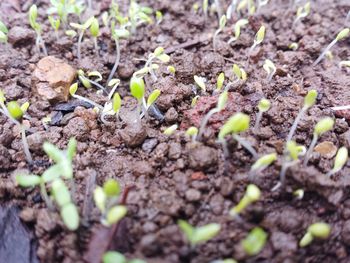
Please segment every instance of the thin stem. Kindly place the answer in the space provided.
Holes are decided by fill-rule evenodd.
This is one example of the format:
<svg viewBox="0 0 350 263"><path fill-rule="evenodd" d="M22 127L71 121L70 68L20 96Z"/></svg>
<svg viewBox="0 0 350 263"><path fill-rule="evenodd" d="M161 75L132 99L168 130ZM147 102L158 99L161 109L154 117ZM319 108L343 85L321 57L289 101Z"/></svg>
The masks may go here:
<svg viewBox="0 0 350 263"><path fill-rule="evenodd" d="M98 54L98 49L99 51L98 47L97 38L95 37L93 38L94 44L94 46L96 54Z"/></svg>
<svg viewBox="0 0 350 263"><path fill-rule="evenodd" d="M222 12L221 5L219 0L215 0L214 3L215 1L215 6L217 11L218 17L219 21L220 20L222 16Z"/></svg>
<svg viewBox="0 0 350 263"><path fill-rule="evenodd" d="M249 50L249 57L250 55L258 44L257 43L255 40L254 42L250 49Z"/></svg>
<svg viewBox="0 0 350 263"><path fill-rule="evenodd" d="M229 152L227 143L225 139L222 139L218 141L222 146L223 148L224 156L225 160L229 158L230 155Z"/></svg>
<svg viewBox="0 0 350 263"><path fill-rule="evenodd" d="M342 106L332 107L331 109L335 111L348 110L350 109L350 105L345 105L347 106Z"/></svg>
<svg viewBox="0 0 350 263"><path fill-rule="evenodd" d="M261 121L262 115L263 113L260 111L259 111L256 116L257 116L256 119L254 127L254 133L257 133L259 129L259 126Z"/></svg>
<svg viewBox="0 0 350 263"><path fill-rule="evenodd" d="M82 29L79 35L78 42L78 49L77 54L79 63L81 60L81 44L83 37L84 33L84 29L83 31Z"/></svg>
<svg viewBox="0 0 350 263"><path fill-rule="evenodd" d="M103 110L103 106L100 105L96 103L91 100L79 95L74 94L74 95L71 96L77 99L84 101L94 106L95 107L100 108L98 109Z"/></svg>
<svg viewBox="0 0 350 263"><path fill-rule="evenodd" d="M43 199L47 206L49 210L54 211L54 207L52 202L48 195L45 185L44 181L43 183L42 181L40 184L40 191Z"/></svg>
<svg viewBox="0 0 350 263"><path fill-rule="evenodd" d="M303 116L306 110L307 109L303 107L298 114L291 128L286 141L291 141L298 124Z"/></svg>
<svg viewBox="0 0 350 263"><path fill-rule="evenodd" d="M313 64L313 66L316 66L324 57L329 50L337 43L337 39L334 39L324 50L321 54Z"/></svg>
<svg viewBox="0 0 350 263"><path fill-rule="evenodd" d="M25 155L28 163L32 163L33 161L31 154L29 150L29 148L25 132L26 132L26 130L24 126L25 125L20 125L21 131L22 142Z"/></svg>
<svg viewBox="0 0 350 263"><path fill-rule="evenodd" d="M100 84L99 83L89 79L85 77L84 77L86 80L95 86L102 90L104 90L102 91L106 93L104 94L108 94L107 90Z"/></svg>
<svg viewBox="0 0 350 263"><path fill-rule="evenodd" d="M270 82L275 74L276 73L276 69L275 69L268 75L267 79L269 83Z"/></svg>
<svg viewBox="0 0 350 263"><path fill-rule="evenodd" d="M213 47L215 53L216 51L216 44L217 40L216 42L218 34L221 32L221 29L220 29L216 30L216 31L213 37Z"/></svg>
<svg viewBox="0 0 350 263"><path fill-rule="evenodd" d="M299 162L299 160L291 161L287 161L286 159L282 165L282 166L280 174L280 180L271 190L271 191L275 191L279 189L280 187L284 187L286 178L286 173L289 168L295 165Z"/></svg>
<svg viewBox="0 0 350 263"><path fill-rule="evenodd" d="M110 74L108 78L107 83L109 83L109 82L113 77L116 71L120 61L120 49L119 42L117 38L115 38L116 52L117 56L116 57L115 63Z"/></svg>
<svg viewBox="0 0 350 263"><path fill-rule="evenodd" d="M257 158L257 154L254 148L251 146L249 142L245 140L238 135L237 134L233 134L233 138L240 144L249 152L251 153L251 154L254 158L255 159Z"/></svg>
<svg viewBox="0 0 350 263"><path fill-rule="evenodd" d="M202 136L205 128L209 120L212 116L214 114L220 111L216 108L212 109L206 114L201 123L198 136L197 137L199 142L202 138Z"/></svg>
<svg viewBox="0 0 350 263"><path fill-rule="evenodd" d="M316 144L318 139L318 135L314 133L312 141L308 150L305 155L305 156L304 160L303 165L306 166L310 158L314 148Z"/></svg>

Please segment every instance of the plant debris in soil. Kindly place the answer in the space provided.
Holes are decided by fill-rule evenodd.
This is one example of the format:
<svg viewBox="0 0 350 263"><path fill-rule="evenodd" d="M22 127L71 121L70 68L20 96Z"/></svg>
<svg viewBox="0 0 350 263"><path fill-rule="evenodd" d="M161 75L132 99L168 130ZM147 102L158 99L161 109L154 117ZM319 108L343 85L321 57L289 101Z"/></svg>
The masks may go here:
<svg viewBox="0 0 350 263"><path fill-rule="evenodd" d="M61 1L2 0L0 6L0 63L0 124L0 165L1 237L0 259L9 262L101 262L106 251L119 251L125 258L156 262L236 262L222 260L229 259L239 262L350 262L350 170L347 153L338 149L350 147L350 92L349 48L350 2L346 0L289 1L285 0L255 1L208 0L208 10L201 1L189 0L75 1L77 7L66 16L59 17L53 5ZM76 139L76 154L61 151L65 157L72 157L73 179L59 178L70 191L69 202L77 207L80 218L79 229L69 232L62 210L65 204L52 193L50 180L46 185L50 201L58 199L53 208L47 207L41 187L20 187L15 179L18 174L44 175L58 161L49 159L42 146L46 142L65 150L71 137ZM121 192L112 196L111 207L126 208L127 214L103 214L96 200L96 188L113 178L120 184ZM334 120L334 125L318 136L316 145L304 167L304 154L312 142L315 124L326 116ZM310 89L318 91L313 104L304 111L292 139L296 144L287 144L286 139ZM276 158L267 163L259 162L252 152L260 157L277 152ZM272 105L259 116L258 103L265 98ZM56 19L63 19L56 31L48 18L48 12ZM230 118L237 113L247 116L248 124ZM201 132L200 127L206 115L215 108L213 113ZM331 47L318 63L314 63L331 42ZM56 180L62 170L58 169L50 175ZM231 6L231 17L221 18ZM143 14L134 17L129 7ZM285 168L285 180L280 180L280 172ZM225 73L223 82L218 81L219 73ZM116 219L112 225L102 218ZM25 154L27 145L32 160ZM236 124L224 126L229 119ZM221 32L215 34L221 20ZM115 64L116 72L108 79ZM85 7L79 16L80 4ZM256 189L253 195L246 189ZM259 129L253 128L258 119ZM27 143L22 141L23 130ZM231 128L226 134L223 127ZM109 192L105 188L102 197ZM262 36L262 25L266 30Z"/></svg>

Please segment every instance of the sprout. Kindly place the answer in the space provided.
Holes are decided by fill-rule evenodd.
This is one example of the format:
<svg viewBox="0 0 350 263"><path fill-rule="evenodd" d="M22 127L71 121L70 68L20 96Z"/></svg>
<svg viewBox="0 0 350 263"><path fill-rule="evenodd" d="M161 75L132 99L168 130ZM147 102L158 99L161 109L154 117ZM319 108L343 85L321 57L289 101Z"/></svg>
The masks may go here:
<svg viewBox="0 0 350 263"><path fill-rule="evenodd" d="M198 87L200 87L203 92L206 92L205 78L197 76L196 74L194 77L194 80Z"/></svg>
<svg viewBox="0 0 350 263"><path fill-rule="evenodd" d="M343 61L339 62L339 66L340 68L345 67L350 67L350 60L348 61Z"/></svg>
<svg viewBox="0 0 350 263"><path fill-rule="evenodd" d="M71 85L69 89L69 92L72 97L77 99L80 100L84 101L92 105L100 110L103 110L103 106L100 105L87 98L84 97L76 94L78 87L78 83L75 83Z"/></svg>
<svg viewBox="0 0 350 263"><path fill-rule="evenodd" d="M294 191L293 194L298 200L299 200L303 199L304 195L304 190L302 189L298 189Z"/></svg>
<svg viewBox="0 0 350 263"><path fill-rule="evenodd" d="M259 111L258 111L256 119L254 128L254 132L257 132L259 129L259 127L263 113L269 110L271 105L270 101L264 98L259 101L258 108Z"/></svg>
<svg viewBox="0 0 350 263"><path fill-rule="evenodd" d="M309 226L306 233L300 241L299 244L300 247L305 247L311 244L314 239L314 238L321 239L327 239L329 236L331 232L331 228L329 224L322 222L318 222Z"/></svg>
<svg viewBox="0 0 350 263"><path fill-rule="evenodd" d="M58 19L53 18L52 16L48 16L49 21L51 25L55 32L56 39L58 42L59 38L58 36L58 32L60 25L60 21L59 17Z"/></svg>
<svg viewBox="0 0 350 263"><path fill-rule="evenodd" d="M142 113L141 112L141 108L144 98L145 88L145 84L143 78L140 78L133 76L130 81L130 87L131 95L138 100L138 112Z"/></svg>
<svg viewBox="0 0 350 263"><path fill-rule="evenodd" d="M298 43L294 42L292 43L288 46L288 48L293 50L296 51L299 47Z"/></svg>
<svg viewBox="0 0 350 263"><path fill-rule="evenodd" d="M317 59L313 64L313 66L316 66L324 57L327 53L337 42L342 40L349 36L350 30L350 28L346 28L341 30L333 41L328 45Z"/></svg>
<svg viewBox="0 0 350 263"><path fill-rule="evenodd" d="M11 122L16 125L20 129L23 148L26 158L27 161L30 165L33 161L32 157L31 155L26 137L26 133L27 127L22 122L22 118L29 106L29 103L27 102L20 106L16 101L11 101L6 104L8 105L5 105L6 98L5 98L4 94L1 89L0 92L0 113L1 113L7 117L8 117Z"/></svg>
<svg viewBox="0 0 350 263"><path fill-rule="evenodd" d="M276 68L274 64L271 60L267 59L266 59L264 64L263 66L264 70L268 73L267 80L270 82L271 81L273 77L276 72Z"/></svg>
<svg viewBox="0 0 350 263"><path fill-rule="evenodd" d="M227 19L230 20L232 16L232 12L233 14L236 10L236 8L238 0L232 0L230 4L227 9L226 14Z"/></svg>
<svg viewBox="0 0 350 263"><path fill-rule="evenodd" d="M153 23L153 19L149 16L153 11L151 8L147 7L140 6L135 0L131 0L130 2L128 14L129 14L129 24L131 28L131 33L134 34L136 33L136 27L144 23L149 23L149 24Z"/></svg>
<svg viewBox="0 0 350 263"><path fill-rule="evenodd" d="M198 244L203 243L215 237L220 231L221 227L219 224L213 223L198 227L194 227L187 222L183 220L178 220L178 225L192 246L194 246Z"/></svg>
<svg viewBox="0 0 350 263"><path fill-rule="evenodd" d="M156 18L158 26L162 21L163 19L163 15L162 12L158 10L157 12L156 10Z"/></svg>
<svg viewBox="0 0 350 263"><path fill-rule="evenodd" d="M225 75L222 71L222 73L220 73L217 79L216 88L217 91L220 91L222 89L225 79Z"/></svg>
<svg viewBox="0 0 350 263"><path fill-rule="evenodd" d="M296 17L293 23L293 26L299 21L303 18L307 17L308 16L310 12L311 6L310 2L307 2L303 7L299 7L297 10Z"/></svg>
<svg viewBox="0 0 350 263"><path fill-rule="evenodd" d="M316 100L318 94L316 90L310 90L307 94L304 99L304 104L302 108L299 112L291 128L287 138L287 142L292 140L292 138L299 122L307 110L315 104Z"/></svg>
<svg viewBox="0 0 350 263"><path fill-rule="evenodd" d="M217 106L213 109L212 109L206 114L201 123L200 130L199 128L198 140L201 140L202 138L203 133L208 122L211 117L216 113L218 113L224 109L226 105L228 98L228 93L229 92L225 91L224 92L220 94L218 99Z"/></svg>
<svg viewBox="0 0 350 263"><path fill-rule="evenodd" d="M81 60L81 44L85 31L90 27L92 23L95 19L95 17L91 17L82 24L74 23L70 23L70 26L79 31L78 45L78 49L77 56L80 63Z"/></svg>
<svg viewBox="0 0 350 263"><path fill-rule="evenodd" d="M332 118L328 117L326 117L318 122L315 126L314 130L313 137L312 141L308 150L306 153L303 165L306 166L315 146L320 135L332 129L333 129L334 121Z"/></svg>
<svg viewBox="0 0 350 263"><path fill-rule="evenodd" d="M99 186L95 188L94 192L93 197L96 207L100 210L101 214L101 223L106 226L110 226L119 222L123 218L124 218L127 213L127 207L118 204L118 199L120 192L120 186L117 181L113 179L109 179L104 183L102 187Z"/></svg>
<svg viewBox="0 0 350 263"><path fill-rule="evenodd" d="M260 8L268 4L269 0L258 0L258 6L257 10L258 12Z"/></svg>
<svg viewBox="0 0 350 263"><path fill-rule="evenodd" d="M186 132L186 135L190 136L192 139L193 144L196 140L197 134L198 134L198 130L197 128L192 126L193 127L188 128Z"/></svg>
<svg viewBox="0 0 350 263"><path fill-rule="evenodd" d="M44 143L43 148L46 153L55 163L55 164L48 168L41 176L35 175L15 175L16 183L22 187L31 187L40 186L40 191L43 199L50 210L54 210L53 204L47 192L45 184L51 184L52 190L52 197L60 209L62 219L68 229L73 231L77 229L79 225L79 216L78 211L72 200L71 196L74 196L75 188L73 174L72 162L76 152L76 147L77 143L75 139L71 138L68 143L66 150L60 150L53 144L46 142ZM67 187L62 179L68 179L71 184L73 194L70 193Z"/></svg>
<svg viewBox="0 0 350 263"><path fill-rule="evenodd" d="M191 107L195 107L195 105L196 105L198 100L200 96L199 97L198 95L194 97L191 102Z"/></svg>
<svg viewBox="0 0 350 263"><path fill-rule="evenodd" d="M264 247L266 243L268 234L260 227L254 227L249 233L247 237L243 240L242 240L241 244L244 250L247 255L252 256L257 255Z"/></svg>
<svg viewBox="0 0 350 263"><path fill-rule="evenodd" d="M7 35L8 33L8 29L4 23L0 20L0 43L6 43L8 39Z"/></svg>
<svg viewBox="0 0 350 263"><path fill-rule="evenodd" d="M247 80L247 74L244 70L244 69L239 67L237 64L233 64L232 70L237 79L233 82L230 82L226 85L224 90L227 91L229 90L231 86L232 86L236 83L240 81L240 80L245 81Z"/></svg>
<svg viewBox="0 0 350 263"><path fill-rule="evenodd" d="M163 133L164 134L168 136L172 135L176 130L177 130L178 126L179 125L175 124L165 129Z"/></svg>
<svg viewBox="0 0 350 263"><path fill-rule="evenodd" d="M255 37L254 42L249 51L250 54L253 50L254 50L256 46L262 43L264 39L266 30L265 26L261 26L257 33L256 33Z"/></svg>
<svg viewBox="0 0 350 263"><path fill-rule="evenodd" d="M328 172L327 175L329 177L336 173L340 171L347 162L348 158L348 151L346 147L340 147L338 151L335 158L333 169Z"/></svg>
<svg viewBox="0 0 350 263"><path fill-rule="evenodd" d="M80 70L77 71L78 77L80 81L86 89L87 88L91 88L92 86L93 85L100 89L101 90L105 93L107 93L106 89L101 85L97 82L101 80L102 80L102 75L98 72L97 71L89 72L88 75L90 77L95 77L96 79L95 81L90 79L86 77L84 71L80 69Z"/></svg>
<svg viewBox="0 0 350 263"><path fill-rule="evenodd" d="M34 30L35 31L37 36L36 39L36 46L39 52L40 52L41 48L43 52L46 57L48 55L45 44L41 36L41 27L39 23L37 23L37 7L35 4L31 6L29 10L29 21L31 26Z"/></svg>
<svg viewBox="0 0 350 263"><path fill-rule="evenodd" d="M261 192L259 188L255 185L253 184L249 184L247 187L245 194L238 204L229 211L230 215L234 217L238 216L241 213L251 204L259 200L261 196Z"/></svg>
<svg viewBox="0 0 350 263"><path fill-rule="evenodd" d="M234 37L231 37L228 42L229 45L231 43L238 40L240 36L241 31L241 27L242 27L248 24L250 22L246 19L242 19L238 20L235 24L234 29Z"/></svg>
<svg viewBox="0 0 350 263"><path fill-rule="evenodd" d="M208 3L209 1L207 0L203 0L202 5L203 12L205 16L206 19L208 15Z"/></svg>
<svg viewBox="0 0 350 263"><path fill-rule="evenodd" d="M253 165L250 170L249 175L250 180L252 180L255 174L257 174L261 172L274 162L276 159L277 161L277 154L275 153L270 153L272 154L267 154L259 158Z"/></svg>
<svg viewBox="0 0 350 263"><path fill-rule="evenodd" d="M223 145L225 156L228 157L228 152L226 143L225 138L226 135L232 134L233 138L240 144L249 152L251 153L254 158L256 158L257 154L253 147L246 141L238 135L238 133L246 131L249 127L250 122L250 118L248 115L241 113L237 113L234 115L222 126L218 135L218 141Z"/></svg>
<svg viewBox="0 0 350 263"><path fill-rule="evenodd" d="M94 43L96 54L98 51L98 47L97 38L99 35L99 23L97 19L95 18L93 18L91 23L90 30L90 34L92 35Z"/></svg>
<svg viewBox="0 0 350 263"><path fill-rule="evenodd" d="M174 75L175 75L176 71L175 67L173 66L168 66L167 69L168 72Z"/></svg>
<svg viewBox="0 0 350 263"><path fill-rule="evenodd" d="M219 23L219 27L214 34L213 39L213 44L214 52L216 52L216 43L218 34L223 30L226 24L227 20L226 16L224 14L220 19Z"/></svg>

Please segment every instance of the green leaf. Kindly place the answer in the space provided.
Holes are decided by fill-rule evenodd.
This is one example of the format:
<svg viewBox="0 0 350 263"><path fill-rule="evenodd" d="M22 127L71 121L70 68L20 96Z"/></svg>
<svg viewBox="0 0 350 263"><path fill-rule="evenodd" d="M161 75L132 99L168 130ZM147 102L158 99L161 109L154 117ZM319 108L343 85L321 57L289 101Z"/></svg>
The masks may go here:
<svg viewBox="0 0 350 263"><path fill-rule="evenodd" d="M346 147L341 147L338 151L336 156L335 159L333 170L336 172L340 171L346 163L348 159L348 151Z"/></svg>
<svg viewBox="0 0 350 263"><path fill-rule="evenodd" d="M20 107L23 113L27 112L28 109L30 105L29 102L24 102L26 103L23 103Z"/></svg>
<svg viewBox="0 0 350 263"><path fill-rule="evenodd" d="M270 101L266 99L262 99L259 101L258 108L260 112L264 112L268 111L271 105Z"/></svg>
<svg viewBox="0 0 350 263"><path fill-rule="evenodd" d="M259 200L261 196L261 191L257 186L253 184L249 184L247 187L245 195L249 198L250 202L255 202Z"/></svg>
<svg viewBox="0 0 350 263"><path fill-rule="evenodd" d="M315 126L314 131L314 133L318 136L332 129L333 129L334 121L332 118L328 117L321 119Z"/></svg>
<svg viewBox="0 0 350 263"><path fill-rule="evenodd" d="M102 80L103 78L100 72L96 71L91 71L93 72L89 72L88 75L90 77L94 77L98 78L96 80L97 82Z"/></svg>
<svg viewBox="0 0 350 263"><path fill-rule="evenodd" d="M350 29L348 28L344 28L346 29L341 30L338 34L336 38L337 41L339 41L345 38L349 35L350 31Z"/></svg>
<svg viewBox="0 0 350 263"><path fill-rule="evenodd" d="M205 92L206 90L206 86L203 78L196 75L194 77L195 84L196 83L202 90L203 91Z"/></svg>
<svg viewBox="0 0 350 263"><path fill-rule="evenodd" d="M21 108L17 102L15 101L10 101L7 105L7 109L11 117L15 119L19 119L23 116L23 112Z"/></svg>
<svg viewBox="0 0 350 263"><path fill-rule="evenodd" d="M154 51L153 53L155 57L157 57L164 53L164 48L162 47L157 47Z"/></svg>
<svg viewBox="0 0 350 263"><path fill-rule="evenodd" d="M315 104L316 100L318 94L316 90L309 90L307 94L304 99L304 107L307 109L311 107Z"/></svg>
<svg viewBox="0 0 350 263"><path fill-rule="evenodd" d="M111 208L107 213L107 223L111 225L116 223L120 221L127 213L127 209L125 206L119 205Z"/></svg>
<svg viewBox="0 0 350 263"><path fill-rule="evenodd" d="M276 153L273 153L265 155L260 158L252 165L251 170L257 170L268 166L277 159L277 155Z"/></svg>
<svg viewBox="0 0 350 263"><path fill-rule="evenodd" d="M71 96L74 96L78 88L78 83L75 83L71 85L69 89L69 92Z"/></svg>
<svg viewBox="0 0 350 263"><path fill-rule="evenodd" d="M318 222L313 224L308 227L308 232L312 234L312 236L322 239L327 239L329 236L331 232L331 228L329 224L322 222Z"/></svg>
<svg viewBox="0 0 350 263"><path fill-rule="evenodd" d="M120 186L118 182L116 180L112 179L108 179L103 185L103 189L105 193L108 197L118 196L120 193Z"/></svg>
<svg viewBox="0 0 350 263"><path fill-rule="evenodd" d="M0 32L0 43L4 43L8 41L8 38L6 34L1 31Z"/></svg>
<svg viewBox="0 0 350 263"><path fill-rule="evenodd" d="M39 185L41 182L41 177L36 175L16 175L15 179L18 185L19 185L23 187L33 187Z"/></svg>
<svg viewBox="0 0 350 263"><path fill-rule="evenodd" d="M169 127L164 130L163 134L170 136L171 135L175 132L178 127L178 126L179 125L175 124Z"/></svg>
<svg viewBox="0 0 350 263"><path fill-rule="evenodd" d="M149 96L147 100L147 108L148 108L156 101L159 96L161 92L159 89L155 89Z"/></svg>
<svg viewBox="0 0 350 263"><path fill-rule="evenodd" d="M77 32L73 30L66 30L65 33L66 35L73 38L74 37L77 35Z"/></svg>
<svg viewBox="0 0 350 263"><path fill-rule="evenodd" d="M250 122L250 118L248 115L241 113L237 113L231 117L222 127L219 133L218 137L219 139L223 139L227 134L232 133L239 133L244 131L248 129L249 127Z"/></svg>
<svg viewBox="0 0 350 263"><path fill-rule="evenodd" d="M119 112L119 109L120 111L122 101L120 96L119 93L116 92L113 96L112 104L113 106L113 110L115 113Z"/></svg>
<svg viewBox="0 0 350 263"><path fill-rule="evenodd" d="M194 234L194 227L189 224L189 223L184 220L178 220L177 224L178 224L179 227L185 235L188 240L191 241Z"/></svg>
<svg viewBox="0 0 350 263"><path fill-rule="evenodd" d="M76 206L72 203L67 203L61 210L61 216L64 223L69 230L74 231L78 229L79 225L79 214Z"/></svg>
<svg viewBox="0 0 350 263"><path fill-rule="evenodd" d="M233 68L232 69L237 78L240 79L242 77L242 73L240 68L237 64L233 64Z"/></svg>
<svg viewBox="0 0 350 263"><path fill-rule="evenodd" d="M85 30L84 25L81 25L77 23L70 23L70 26L76 29L80 30L84 30L84 28Z"/></svg>
<svg viewBox="0 0 350 263"><path fill-rule="evenodd" d="M225 74L222 72L221 72L218 77L217 79L217 83L216 86L217 90L221 90L223 86L225 79Z"/></svg>
<svg viewBox="0 0 350 263"><path fill-rule="evenodd" d="M158 56L157 55L157 59L158 59L163 63L168 63L170 60L170 56L166 54L162 54Z"/></svg>
<svg viewBox="0 0 350 263"><path fill-rule="evenodd" d="M226 24L227 20L226 15L224 15L220 18L219 25L220 29L223 30Z"/></svg>
<svg viewBox="0 0 350 263"><path fill-rule="evenodd" d="M124 29L116 29L113 31L113 35L118 38L128 38L130 36L130 32L128 30Z"/></svg>
<svg viewBox="0 0 350 263"><path fill-rule="evenodd" d="M3 104L6 100L4 92L0 89L0 103Z"/></svg>
<svg viewBox="0 0 350 263"><path fill-rule="evenodd" d="M59 207L63 207L64 206L72 201L71 198L69 190L65 184L61 179L56 179L52 184L52 193L53 197L57 203Z"/></svg>
<svg viewBox="0 0 350 263"><path fill-rule="evenodd" d="M290 156L293 160L297 160L300 155L304 153L305 149L305 148L298 145L297 145L295 141L288 141L286 145Z"/></svg>
<svg viewBox="0 0 350 263"><path fill-rule="evenodd" d="M61 166L56 164L50 167L43 173L41 177L44 182L47 183L55 180L59 178L61 174Z"/></svg>
<svg viewBox="0 0 350 263"><path fill-rule="evenodd" d="M63 152L54 145L48 142L44 142L43 147L43 148L45 152L50 158L51 159L57 163L58 163L62 162L65 158Z"/></svg>
<svg viewBox="0 0 350 263"><path fill-rule="evenodd" d="M205 242L215 237L220 231L221 227L220 225L215 223L210 223L212 224L207 224L207 225L195 228L191 241L192 244L197 244Z"/></svg>
<svg viewBox="0 0 350 263"><path fill-rule="evenodd" d="M195 127L191 127L187 129L186 134L190 136L196 136L198 133L198 129Z"/></svg>
<svg viewBox="0 0 350 263"><path fill-rule="evenodd" d="M103 256L103 260L102 258L103 263L127 263L127 261L125 257L121 253L113 251L107 251Z"/></svg>
<svg viewBox="0 0 350 263"><path fill-rule="evenodd" d="M266 243L267 238L267 234L266 233L263 229L259 227L256 227L252 229L248 235L241 243L244 250L249 256L253 256L258 254L264 247Z"/></svg>
<svg viewBox="0 0 350 263"><path fill-rule="evenodd" d="M133 77L132 76L130 83L130 89L132 96L134 96L138 101L142 101L142 100L144 96L145 88L145 84L143 78Z"/></svg>
<svg viewBox="0 0 350 263"><path fill-rule="evenodd" d="M95 18L93 18L91 23L90 30L91 35L96 38L97 36L98 38L99 32L99 23L97 19Z"/></svg>
<svg viewBox="0 0 350 263"><path fill-rule="evenodd" d="M0 32L4 32L2 33L7 34L8 33L8 29L5 24L1 21L0 22Z"/></svg>
<svg viewBox="0 0 350 263"><path fill-rule="evenodd" d="M259 44L264 40L265 34L266 29L265 26L261 26L257 33L256 32L255 40L256 38L256 43Z"/></svg>
<svg viewBox="0 0 350 263"><path fill-rule="evenodd" d="M77 141L73 136L71 139L70 137L67 147L67 156L69 160L73 160L74 156L76 155Z"/></svg>
<svg viewBox="0 0 350 263"><path fill-rule="evenodd" d="M38 24L36 23L37 15L37 7L35 4L31 6L29 10L29 20L31 27L35 30L39 29L38 28Z"/></svg>
<svg viewBox="0 0 350 263"><path fill-rule="evenodd" d="M120 84L120 80L118 79L111 79L108 84L109 87L116 86L114 85L119 85Z"/></svg>
<svg viewBox="0 0 350 263"><path fill-rule="evenodd" d="M105 212L106 206L107 197L102 187L96 187L93 194L94 201L97 208L103 213Z"/></svg>

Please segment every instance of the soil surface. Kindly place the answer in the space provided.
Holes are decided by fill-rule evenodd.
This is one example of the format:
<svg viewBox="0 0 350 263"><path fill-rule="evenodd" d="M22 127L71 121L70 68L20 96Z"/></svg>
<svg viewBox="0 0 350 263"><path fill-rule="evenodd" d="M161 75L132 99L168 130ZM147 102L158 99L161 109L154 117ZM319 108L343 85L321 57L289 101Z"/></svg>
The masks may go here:
<svg viewBox="0 0 350 263"><path fill-rule="evenodd" d="M0 115L0 200L3 205L20 207L22 221L33 234L36 245L36 256L40 262L85 262L98 263L102 245L108 238L112 240L110 249L116 249L130 258L140 258L150 262L183 262L204 263L218 259L233 258L241 262L350 262L350 232L349 163L331 179L324 175L333 167L334 147L350 146L350 111L333 112L331 107L350 104L350 70L338 67L339 62L350 58L350 37L336 44L332 50L333 59L326 58L314 68L312 64L326 45L330 43L344 26L345 18L350 8L349 0L312 0L311 14L292 27L296 11L287 0L273 0L249 18L250 23L242 29L240 40L228 45L237 15L218 36L217 52L213 51L212 36L218 26L217 15L211 14L206 20L201 12L195 13L192 7L195 1L187 0L139 1L144 5L163 12L163 20L160 24L142 25L128 40L121 40L121 63L115 76L122 80L118 90L124 101L119 123L102 124L91 105L71 99L67 102L50 102L37 94L33 83L33 72L38 61L44 57L35 49L35 33L29 26L27 11L34 2L38 5L39 21L43 26L43 37L50 55L62 60L76 69L97 70L103 75L103 86L115 61L115 47L107 29L101 29L102 34L98 39L99 53L95 53L92 39L87 34L82 45L82 60L79 64L76 54L77 45L60 30L58 42L45 14L50 1L2 0L0 4L0 19L10 28L8 44L1 44L0 57L0 86L4 91L8 100L29 101L30 128L27 134L35 165L27 165L18 131L5 116ZM69 232L64 226L58 213L49 211L40 197L39 189L21 189L15 185L13 178L20 170L40 174L51 164L41 148L43 141L49 141L64 149L70 137L78 139L77 155L74 160L75 181L78 187L76 197L84 224L75 232ZM240 135L250 142L260 155L275 151L279 154L278 161L258 175L254 182L262 191L262 198L247 209L238 221L229 217L229 211L242 197L249 182L248 173L254 161L251 155L233 141L229 141L230 156L225 162L221 145L216 143L216 136L221 125L234 113L240 111L249 114L254 125L258 101L265 96L273 103L271 109L263 115L260 131L255 135L252 130ZM309 89L318 90L317 104L309 110L300 123L294 137L298 144L307 146L311 143L313 127L322 116L335 117L335 128L321 136L319 142L330 149L314 152L307 167L297 165L287 171L286 187L272 193L271 188L278 183L285 139ZM163 116L148 115L139 126L133 125L130 110L136 106L129 92L129 79L135 71L143 66L142 59L159 46L163 46L171 57L170 64L177 68L174 76L167 73L166 65L159 67L157 82L146 76L148 93L156 87L162 92L156 104ZM128 211L126 218L116 227L105 229L99 224L99 215L91 200L91 192L95 184L101 185L108 178L116 178L128 192L124 196ZM193 143L183 132L191 125L199 126L201 119L216 104L217 96L211 96L219 73L223 72L232 79L232 66L234 62L246 70L249 79L244 83L238 83L230 90L229 101L224 111L212 117L201 142ZM178 219L184 219L197 226L213 222L220 223L222 228L219 235L210 241L191 249L176 223ZM246 256L240 242L254 226L261 226L268 234L268 240L262 252L253 257ZM323 220L332 226L331 236L326 240L316 241L306 248L299 248L298 244L309 224ZM247 57L255 34L263 23L267 28L264 41ZM272 60L277 68L276 74L269 83L263 65L266 58ZM80 88L78 93L103 104L105 99L93 89ZM193 79L194 74L207 78L207 92L202 92L196 88ZM92 13L97 17L108 8L109 0L95 1L96 8ZM172 136L165 136L161 131L173 124L178 124L179 128ZM300 201L292 193L301 187L306 193ZM49 115L53 121L45 128L41 119ZM197 94L201 95L195 107L191 107L191 101ZM287 47L294 41L299 47L295 52ZM231 2L220 0L225 8Z"/></svg>

